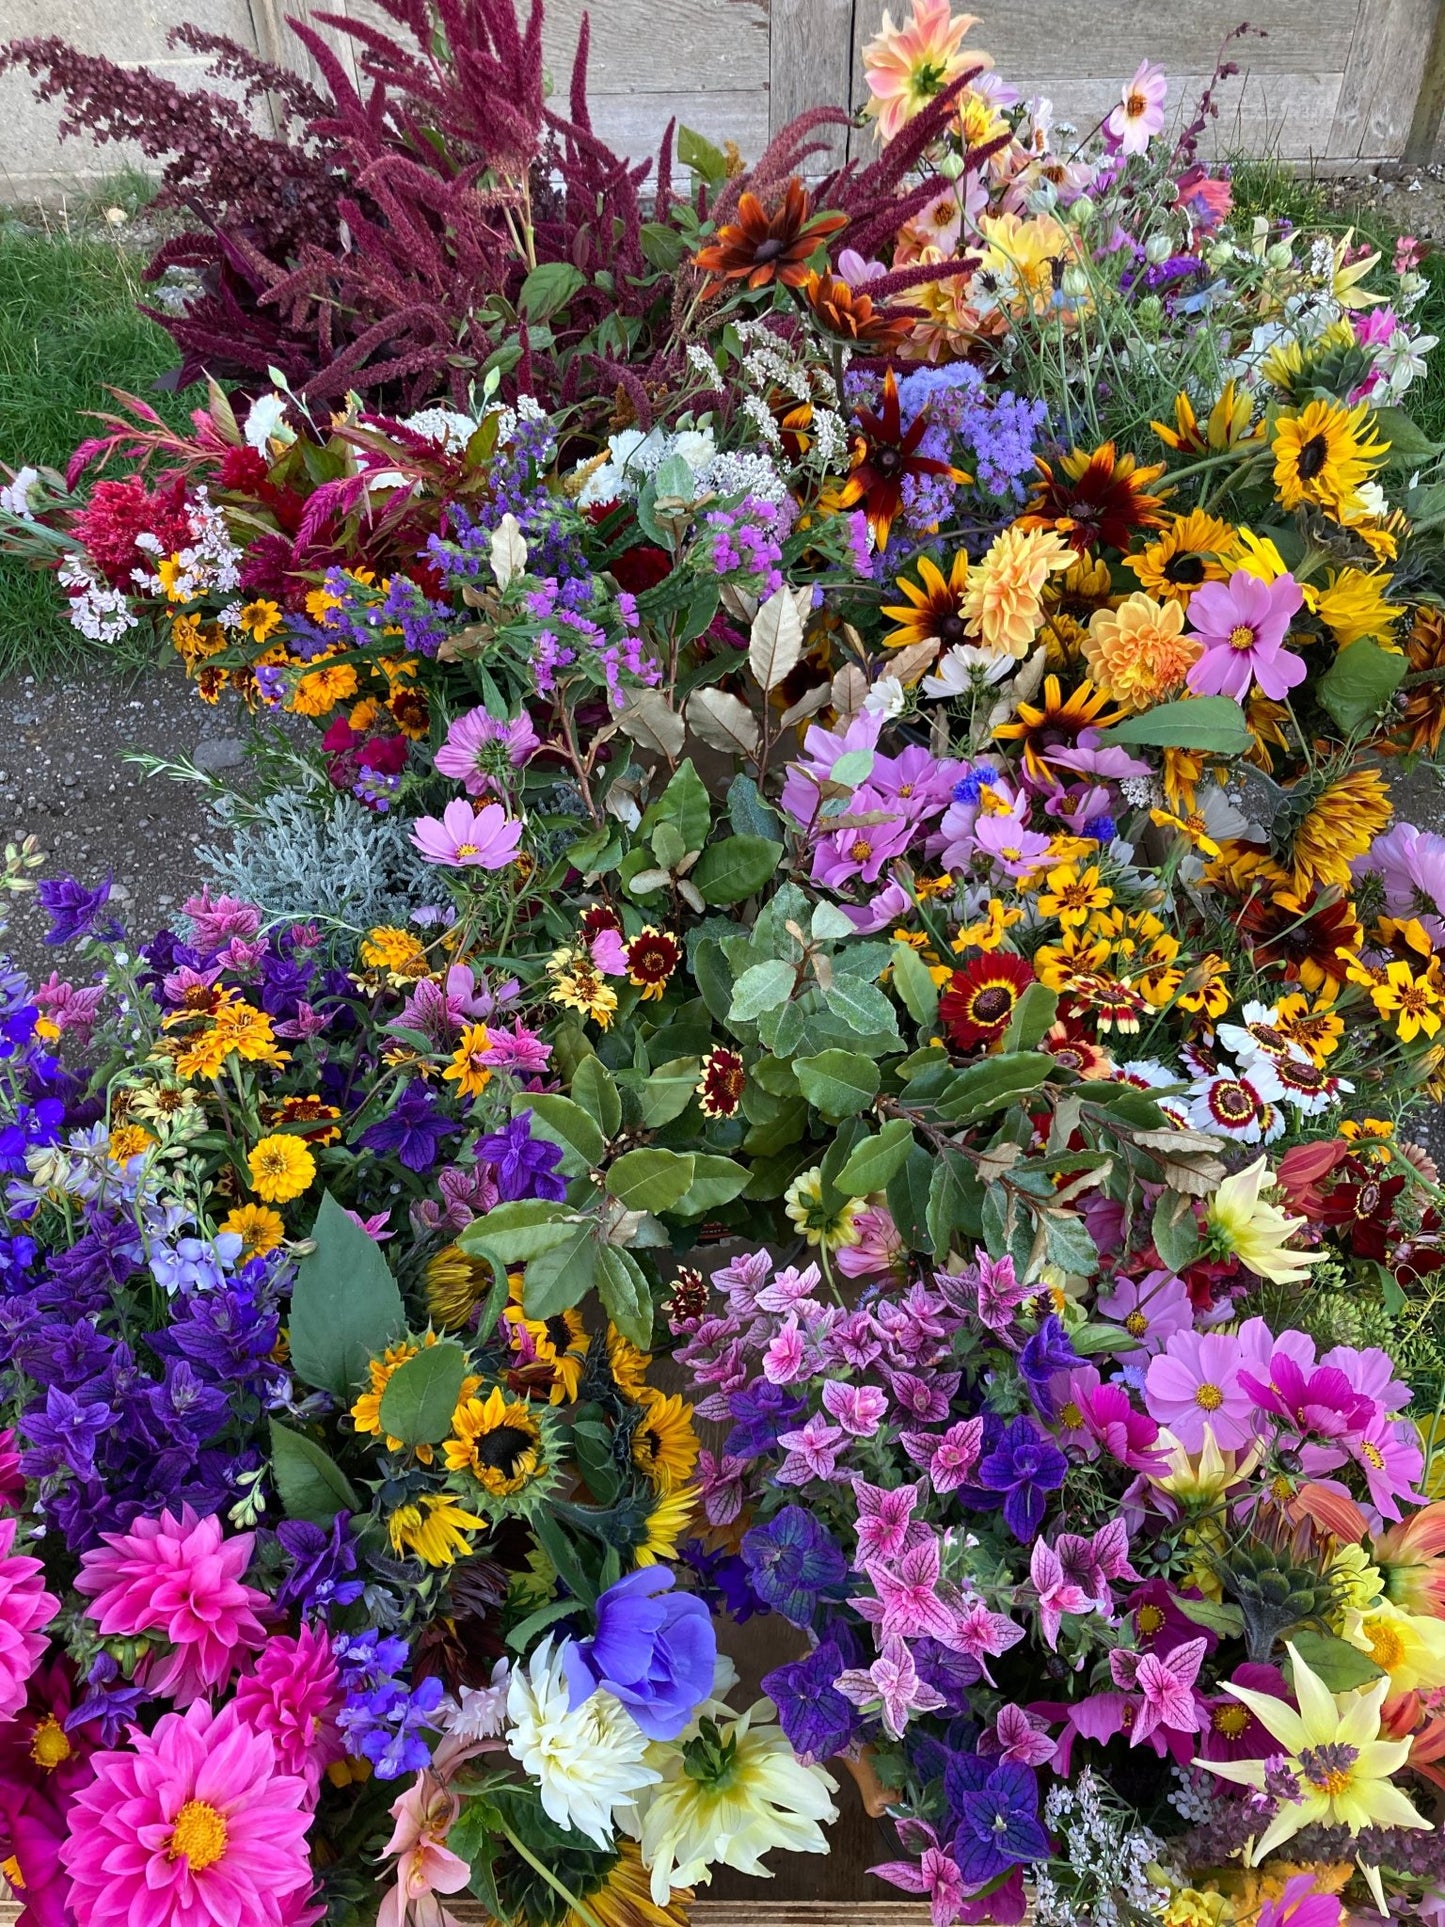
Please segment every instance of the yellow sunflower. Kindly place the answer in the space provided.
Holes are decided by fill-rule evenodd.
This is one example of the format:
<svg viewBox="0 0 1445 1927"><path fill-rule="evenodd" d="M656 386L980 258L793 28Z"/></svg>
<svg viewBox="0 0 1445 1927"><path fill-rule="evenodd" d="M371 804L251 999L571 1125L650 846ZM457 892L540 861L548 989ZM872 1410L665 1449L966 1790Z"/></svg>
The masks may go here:
<svg viewBox="0 0 1445 1927"><path fill-rule="evenodd" d="M472 1396L463 1400L453 1415L453 1436L444 1442L443 1455L448 1471L467 1471L489 1496L507 1499L522 1491L547 1469L542 1446L541 1428L528 1400L509 1399L499 1386L493 1386L485 1399Z"/></svg>
<svg viewBox="0 0 1445 1927"><path fill-rule="evenodd" d="M634 1562L639 1568L677 1559L679 1546L691 1527L698 1497L698 1487L685 1485L660 1494L657 1505L647 1519L646 1538L632 1550Z"/></svg>
<svg viewBox="0 0 1445 1927"><path fill-rule="evenodd" d="M412 1553L425 1564L434 1567L450 1565L459 1557L466 1557L472 1551L467 1532L485 1529L486 1521L463 1508L449 1493L425 1493L394 1511L387 1520L391 1546L400 1557Z"/></svg>
<svg viewBox="0 0 1445 1927"><path fill-rule="evenodd" d="M1389 442L1375 438L1367 402L1352 409L1334 400L1313 400L1296 413L1281 416L1276 423L1274 439L1274 483L1281 506L1291 511L1303 504L1314 505L1337 517L1356 503L1360 487L1372 477L1388 452Z"/></svg>
<svg viewBox="0 0 1445 1927"><path fill-rule="evenodd" d="M1205 580L1227 578L1228 570L1219 558L1233 538L1233 528L1228 524L1196 507L1186 515L1178 516L1144 551L1124 557L1127 566L1138 578L1142 588L1157 599L1187 605L1194 590Z"/></svg>
<svg viewBox="0 0 1445 1927"><path fill-rule="evenodd" d="M1341 649L1362 638L1368 637L1393 650L1399 649L1393 639L1394 624L1405 612L1405 606L1392 604L1388 598L1390 579L1386 574L1347 567L1328 571L1326 585L1316 590L1314 601L1315 612L1327 626Z"/></svg>
<svg viewBox="0 0 1445 1927"><path fill-rule="evenodd" d="M666 1395L653 1388L645 1388L639 1401L642 1415L632 1437L632 1460L658 1491L664 1494L689 1481L697 1462L700 1444L692 1423L692 1409L678 1394Z"/></svg>
<svg viewBox="0 0 1445 1927"><path fill-rule="evenodd" d="M1301 895L1315 885L1348 885L1351 879L1351 860L1365 853L1389 823L1392 812L1388 789L1380 771L1360 768L1326 785L1296 827L1290 848L1291 887Z"/></svg>
<svg viewBox="0 0 1445 1927"><path fill-rule="evenodd" d="M458 1244L452 1243L442 1248L428 1261L425 1277L425 1292L428 1310L434 1322L450 1330L458 1330L465 1326L477 1304L490 1287L492 1276L490 1268L484 1261L471 1258Z"/></svg>
<svg viewBox="0 0 1445 1927"><path fill-rule="evenodd" d="M517 1368L530 1385L534 1368L538 1383L549 1385L549 1402L553 1405L577 1399L590 1341L581 1317L575 1310L566 1310L541 1321L527 1317L523 1302L523 1280L519 1273L510 1280L511 1299L502 1316L511 1329L513 1345L531 1351L531 1360Z"/></svg>

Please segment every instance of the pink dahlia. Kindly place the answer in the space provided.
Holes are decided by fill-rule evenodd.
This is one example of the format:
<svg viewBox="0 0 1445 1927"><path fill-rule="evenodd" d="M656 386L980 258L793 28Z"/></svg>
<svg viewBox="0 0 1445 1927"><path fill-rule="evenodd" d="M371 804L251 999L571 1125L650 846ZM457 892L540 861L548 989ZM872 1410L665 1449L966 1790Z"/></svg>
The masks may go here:
<svg viewBox="0 0 1445 1927"><path fill-rule="evenodd" d="M324 1769L344 1754L335 1717L343 1698L337 1669L326 1630L306 1625L297 1638L271 1637L259 1655L252 1671L239 1679L233 1700L238 1716L256 1731L271 1735L281 1770L304 1778L313 1797Z"/></svg>
<svg viewBox="0 0 1445 1927"><path fill-rule="evenodd" d="M273 1739L248 1727L230 1704L218 1714L199 1700L184 1713L165 1714L150 1735L133 1728L129 1748L95 1755L95 1780L76 1800L61 1856L71 1880L74 1917L92 1927L287 1927L299 1917L313 1878L306 1841L311 1801L304 1779L278 1772Z"/></svg>
<svg viewBox="0 0 1445 1927"><path fill-rule="evenodd" d="M412 824L412 841L426 860L450 867L477 867L489 870L500 870L514 860L522 833L522 823L509 817L498 803L489 803L474 812L468 802L457 798L447 805L441 818L421 817Z"/></svg>
<svg viewBox="0 0 1445 1927"><path fill-rule="evenodd" d="M13 1516L0 1519L0 1720L12 1718L26 1703L27 1683L38 1665L47 1645L43 1629L60 1610L60 1600L44 1589L42 1564L35 1558L12 1551L18 1523Z"/></svg>
<svg viewBox="0 0 1445 1927"><path fill-rule="evenodd" d="M15 1448L13 1429L0 1430L0 1507L11 1510L18 1510L24 1497L25 1483L20 1467L20 1456Z"/></svg>
<svg viewBox="0 0 1445 1927"><path fill-rule="evenodd" d="M1307 676L1305 660L1283 647L1290 620L1302 604L1303 592L1288 572L1267 583L1243 570L1235 570L1228 583L1206 582L1194 591L1187 610L1190 625L1207 646L1189 670L1185 681L1196 695L1222 695L1242 702L1253 681L1265 697L1278 701Z"/></svg>
<svg viewBox="0 0 1445 1927"><path fill-rule="evenodd" d="M145 1683L151 1693L170 1696L182 1707L227 1683L239 1653L260 1648L266 1636L255 1609L267 1604L265 1595L243 1583L255 1536L247 1533L225 1540L218 1517L199 1518L187 1504L178 1520L167 1510L158 1519L138 1518L129 1533L102 1535L103 1546L84 1554L76 1589L93 1597L91 1614L104 1637L160 1632L175 1646L173 1654L148 1662Z"/></svg>

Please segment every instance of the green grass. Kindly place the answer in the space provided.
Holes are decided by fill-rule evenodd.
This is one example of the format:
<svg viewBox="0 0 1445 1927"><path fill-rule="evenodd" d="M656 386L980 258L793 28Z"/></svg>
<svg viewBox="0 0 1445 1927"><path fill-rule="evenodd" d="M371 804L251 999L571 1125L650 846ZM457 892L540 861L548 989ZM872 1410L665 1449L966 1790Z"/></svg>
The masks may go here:
<svg viewBox="0 0 1445 1927"><path fill-rule="evenodd" d="M168 336L137 312L143 256L122 245L101 219L36 233L16 223L0 224L0 458L13 468L29 463L62 469L78 442L95 429L86 412L110 406L107 386L140 394L176 423L184 422L188 401L155 393L151 385L177 358ZM38 673L95 661L96 646L77 635L59 613L58 592L49 573L32 573L21 559L0 554L0 674L23 666ZM129 207L134 199L123 182L113 197L97 196L99 204Z"/></svg>

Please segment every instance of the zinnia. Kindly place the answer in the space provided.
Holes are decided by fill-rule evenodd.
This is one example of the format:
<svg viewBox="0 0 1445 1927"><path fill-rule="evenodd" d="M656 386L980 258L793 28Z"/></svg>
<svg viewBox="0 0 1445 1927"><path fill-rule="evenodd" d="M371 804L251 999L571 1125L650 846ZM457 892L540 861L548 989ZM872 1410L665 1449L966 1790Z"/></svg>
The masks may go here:
<svg viewBox="0 0 1445 1927"><path fill-rule="evenodd" d="M11 1719L25 1705L27 1683L41 1660L47 1643L42 1630L60 1609L60 1600L44 1589L42 1564L37 1559L13 1551L18 1522L13 1516L0 1519L0 1719Z"/></svg>
<svg viewBox="0 0 1445 1927"><path fill-rule="evenodd" d="M266 1605L265 1595L241 1582L252 1554L253 1533L225 1539L218 1517L199 1518L187 1504L178 1519L167 1510L157 1519L138 1517L128 1533L102 1535L103 1545L83 1554L76 1589L92 1597L91 1613L103 1637L162 1633L176 1649L169 1656L148 1658L145 1684L151 1693L171 1697L182 1707L227 1683L239 1653L262 1647L266 1636L254 1608Z"/></svg>
<svg viewBox="0 0 1445 1927"><path fill-rule="evenodd" d="M61 1857L71 1877L73 1914L88 1927L202 1927L288 1927L314 1880L306 1842L310 1801L305 1780L277 1772L273 1740L248 1728L231 1704L215 1715L208 1703L198 1700L187 1712L166 1714L150 1734L133 1728L128 1749L96 1754L94 1781L77 1799Z"/></svg>
<svg viewBox="0 0 1445 1927"><path fill-rule="evenodd" d="M344 1754L336 1718L343 1697L328 1635L323 1628L303 1625L297 1638L271 1637L258 1657L254 1669L238 1682L234 1702L238 1715L256 1731L271 1735L281 1770L304 1779L313 1797L324 1769Z"/></svg>
<svg viewBox="0 0 1445 1927"><path fill-rule="evenodd" d="M490 802L475 812L465 800L455 798L445 809L442 818L422 817L412 825L412 841L426 860L450 867L476 867L492 870L504 869L515 857L522 833L522 823L508 817L501 805Z"/></svg>

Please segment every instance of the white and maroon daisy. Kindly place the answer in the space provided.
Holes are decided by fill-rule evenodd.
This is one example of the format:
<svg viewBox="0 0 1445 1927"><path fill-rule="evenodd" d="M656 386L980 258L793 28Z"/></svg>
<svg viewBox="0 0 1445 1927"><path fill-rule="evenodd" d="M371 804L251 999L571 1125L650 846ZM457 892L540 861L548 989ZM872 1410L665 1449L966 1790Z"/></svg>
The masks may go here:
<svg viewBox="0 0 1445 1927"><path fill-rule="evenodd" d="M1316 1115L1332 1107L1341 1096L1353 1093L1354 1085L1348 1080L1330 1075L1311 1061L1286 1057L1279 1059L1256 1058L1249 1066L1250 1077L1268 1102L1288 1104L1305 1115Z"/></svg>
<svg viewBox="0 0 1445 1927"><path fill-rule="evenodd" d="M1209 1080L1219 1075L1226 1069L1219 1054L1209 1042L1196 1038L1183 1044L1180 1049L1180 1055L1191 1076L1197 1080Z"/></svg>
<svg viewBox="0 0 1445 1927"><path fill-rule="evenodd" d="M1198 1130L1226 1136L1245 1143L1262 1142L1269 1119L1269 1102L1250 1076L1241 1074L1220 1074L1196 1084L1191 1091L1188 1104L1189 1122Z"/></svg>
<svg viewBox="0 0 1445 1927"><path fill-rule="evenodd" d="M1252 1000L1244 1005L1239 1024L1219 1024L1216 1035L1219 1043L1231 1051L1241 1065L1262 1058L1273 1062L1308 1059L1308 1053L1278 1028L1279 1008Z"/></svg>

